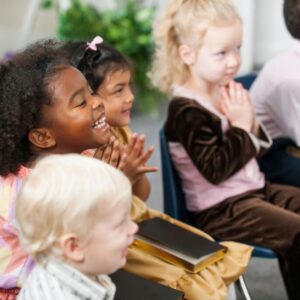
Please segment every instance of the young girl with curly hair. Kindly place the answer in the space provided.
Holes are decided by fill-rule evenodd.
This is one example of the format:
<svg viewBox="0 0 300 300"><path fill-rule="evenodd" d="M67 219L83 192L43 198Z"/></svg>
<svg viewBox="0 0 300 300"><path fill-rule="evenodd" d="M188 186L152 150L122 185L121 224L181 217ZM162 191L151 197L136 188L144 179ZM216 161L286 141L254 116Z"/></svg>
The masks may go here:
<svg viewBox="0 0 300 300"><path fill-rule="evenodd" d="M105 112L102 99L92 91L84 76L75 68L69 65L65 58L61 56L58 45L53 41L47 41L34 44L15 56L13 60L0 65L0 158L0 236L1 240L0 247L0 299L10 300L15 298L18 291L17 287L21 287L32 268L32 261L19 245L15 224L14 202L16 195L24 180L30 172L30 168L38 157L48 154L80 153L89 148L100 148L108 143L111 135L105 117ZM121 167L123 160L119 158L118 151L108 150L113 154L107 159L117 160L114 166Z"/></svg>
<svg viewBox="0 0 300 300"><path fill-rule="evenodd" d="M154 85L171 96L167 118L164 128L169 144L169 149L176 168L182 180L188 209L194 213L195 221L198 227L219 239L242 241L271 248L278 254L281 270L286 287L289 299L300 299L299 279L300 273L300 189L287 186L265 183L264 175L260 172L255 158L262 150L270 145L271 141L264 129L257 120L248 92L240 85L233 81L241 63L240 50L242 42L242 22L231 0L172 0L166 8L165 14L155 28L154 37L156 48L151 76Z"/></svg>
<svg viewBox="0 0 300 300"><path fill-rule="evenodd" d="M111 130L121 143L125 145L132 143L132 139L136 139L129 128L130 122L130 112L132 108L134 97L132 93L130 84L131 80L131 71L130 66L125 57L118 51L112 47L102 42L97 43L93 43L93 48L87 47L86 43L77 43L71 42L64 46L64 47L73 65L79 68L81 72L85 75L94 92L100 95L104 100L107 122L112 126ZM125 268L128 271L177 289L183 291L186 299L192 300L205 299L225 299L227 295L227 286L238 278L245 270L248 264L251 250L248 246L231 242L224 243L228 249L226 256L221 260L196 273L188 272L181 267L169 263L159 258L152 255L133 244L129 249L128 259ZM132 202L131 216L134 221L139 222L157 216L202 236L210 238L207 234L193 227L189 226L153 209L148 208L144 202L139 199L146 200L146 195L139 194L134 191ZM102 41L99 37L97 41Z"/></svg>

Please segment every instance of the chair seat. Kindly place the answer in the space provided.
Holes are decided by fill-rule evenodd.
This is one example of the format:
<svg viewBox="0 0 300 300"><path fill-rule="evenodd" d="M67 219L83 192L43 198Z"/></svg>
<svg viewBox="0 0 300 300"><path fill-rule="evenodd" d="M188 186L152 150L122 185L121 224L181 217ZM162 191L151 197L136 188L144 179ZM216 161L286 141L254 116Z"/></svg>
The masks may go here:
<svg viewBox="0 0 300 300"><path fill-rule="evenodd" d="M272 259L277 258L277 254L273 251L271 249L258 246L254 246L254 249L252 255L253 257L264 258Z"/></svg>

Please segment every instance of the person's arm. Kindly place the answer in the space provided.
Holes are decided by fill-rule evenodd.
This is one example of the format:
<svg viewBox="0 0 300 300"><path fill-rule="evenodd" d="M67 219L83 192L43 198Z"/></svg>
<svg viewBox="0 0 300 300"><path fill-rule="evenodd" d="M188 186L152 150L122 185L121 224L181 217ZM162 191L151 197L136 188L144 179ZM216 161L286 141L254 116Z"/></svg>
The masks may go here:
<svg viewBox="0 0 300 300"><path fill-rule="evenodd" d="M272 140L270 136L262 124L256 119L256 123L254 128L253 129L249 134L250 137L257 151L257 155L255 156L259 156L263 154L272 144Z"/></svg>
<svg viewBox="0 0 300 300"><path fill-rule="evenodd" d="M150 184L146 176L146 173L151 172L155 172L159 169L154 166L148 166L147 163L154 149L153 145L146 150L144 150L145 142L145 135L132 134L130 141L126 147L125 153L126 157L126 162L123 167L122 170L130 180L132 184L132 190L134 195L138 196L141 200L145 201L148 199L151 189Z"/></svg>
<svg viewBox="0 0 300 300"><path fill-rule="evenodd" d="M151 186L149 181L145 174L136 182L135 183L132 188L133 194L140 198L141 200L146 201L147 201L151 191Z"/></svg>
<svg viewBox="0 0 300 300"><path fill-rule="evenodd" d="M170 116L165 128L169 141L179 142L183 145L189 156L201 174L210 182L214 184L218 184L224 181L241 169L256 155L257 151L249 135L245 130L236 127L232 127L223 135L221 127L221 120L194 101L183 99L179 99L170 104L169 116Z"/></svg>
<svg viewBox="0 0 300 300"><path fill-rule="evenodd" d="M283 131L284 137L287 137L291 139L300 147L300 131L299 127L300 117L300 81L295 79L284 82L275 88L268 98L267 105L270 115L273 119L278 127Z"/></svg>

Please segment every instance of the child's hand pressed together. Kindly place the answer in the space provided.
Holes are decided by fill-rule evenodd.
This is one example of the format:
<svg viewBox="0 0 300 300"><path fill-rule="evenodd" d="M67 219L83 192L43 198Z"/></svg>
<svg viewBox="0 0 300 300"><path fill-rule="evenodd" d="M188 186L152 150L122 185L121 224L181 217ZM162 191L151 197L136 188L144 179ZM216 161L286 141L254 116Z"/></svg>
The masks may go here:
<svg viewBox="0 0 300 300"><path fill-rule="evenodd" d="M134 184L141 179L144 174L150 172L155 172L159 169L154 166L147 166L146 164L152 154L154 150L153 146L149 147L146 151L144 151L145 143L145 136L134 133L128 145L125 146L125 154L126 156L124 166L122 170L127 176L130 180L132 184Z"/></svg>
<svg viewBox="0 0 300 300"><path fill-rule="evenodd" d="M238 127L248 132L252 132L257 130L257 126L258 124L256 120L255 113L249 94L243 87L241 84L231 81L228 86L228 88L222 88L222 92L223 100L221 103L221 107L222 111L229 120L232 126Z"/></svg>
<svg viewBox="0 0 300 300"><path fill-rule="evenodd" d="M111 136L108 143L105 147L98 148L93 157L101 160L121 170L123 170L124 166L125 166L126 156L124 153L124 146L120 144L120 142L113 136Z"/></svg>

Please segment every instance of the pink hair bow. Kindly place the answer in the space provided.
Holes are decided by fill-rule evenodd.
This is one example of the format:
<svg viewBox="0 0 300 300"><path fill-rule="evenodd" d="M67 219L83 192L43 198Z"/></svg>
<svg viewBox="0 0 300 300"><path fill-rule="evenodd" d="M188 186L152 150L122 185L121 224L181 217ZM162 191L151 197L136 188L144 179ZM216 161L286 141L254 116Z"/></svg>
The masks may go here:
<svg viewBox="0 0 300 300"><path fill-rule="evenodd" d="M102 43L103 42L103 38L99 36L97 36L91 41L93 42L87 42L87 49L90 49L96 51L97 49L97 45Z"/></svg>

